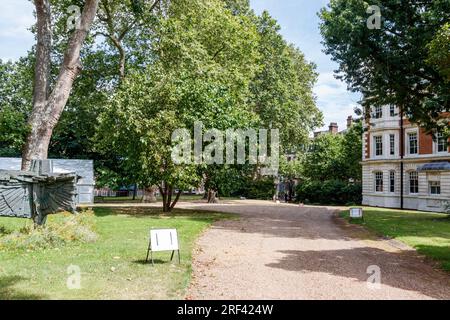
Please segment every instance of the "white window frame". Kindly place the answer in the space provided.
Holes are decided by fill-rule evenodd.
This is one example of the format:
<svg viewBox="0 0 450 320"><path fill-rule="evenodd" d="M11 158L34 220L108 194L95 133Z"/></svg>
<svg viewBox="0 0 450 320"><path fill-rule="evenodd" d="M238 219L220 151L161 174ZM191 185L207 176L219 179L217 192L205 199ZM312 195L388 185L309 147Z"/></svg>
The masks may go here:
<svg viewBox="0 0 450 320"><path fill-rule="evenodd" d="M392 169L389 173L389 192L391 193L395 193L396 191L396 172L393 170ZM392 189L393 186L393 191ZM393 185L392 183L393 181Z"/></svg>
<svg viewBox="0 0 450 320"><path fill-rule="evenodd" d="M439 153L448 153L449 143L448 145L448 140L447 140L444 138L442 133L438 133L435 145L436 143L436 152ZM443 151L439 151L440 142L441 140L445 140L444 141L446 147Z"/></svg>
<svg viewBox="0 0 450 320"><path fill-rule="evenodd" d="M392 157L393 156L396 154L396 138L395 134L389 134L389 153Z"/></svg>
<svg viewBox="0 0 450 320"><path fill-rule="evenodd" d="M442 191L441 188L441 184L440 180L429 180L428 183L428 187L429 195L432 196L440 196ZM434 187L439 188L439 193L432 193L433 186ZM438 184L434 186L433 185L433 184Z"/></svg>
<svg viewBox="0 0 450 320"><path fill-rule="evenodd" d="M419 153L419 135L416 129L412 131L408 131L404 134L406 134L406 145L407 143L406 150L408 151L408 155L418 155ZM411 153L411 141L410 139L411 135L415 135L416 137L416 151L415 153Z"/></svg>
<svg viewBox="0 0 450 320"><path fill-rule="evenodd" d="M408 178L409 194L415 194L413 195L419 194L419 175L417 171L409 171L408 174ZM416 177L417 178L413 180L416 181L417 181L417 192L413 192L412 189L412 184L411 182L413 181L412 177L413 173Z"/></svg>
<svg viewBox="0 0 450 320"><path fill-rule="evenodd" d="M375 106L374 109L374 113L373 118L376 119L382 119L383 117L383 107L381 106Z"/></svg>
<svg viewBox="0 0 450 320"><path fill-rule="evenodd" d="M381 135L375 135L373 136L374 152L373 150L374 154L375 157L379 157L383 156L384 152L383 147L383 136ZM380 139L381 147L381 154L377 154L378 149L377 146L378 145L377 141L378 137Z"/></svg>
<svg viewBox="0 0 450 320"><path fill-rule="evenodd" d="M396 115L396 106L394 105L390 105L389 108L390 117L395 117Z"/></svg>
<svg viewBox="0 0 450 320"><path fill-rule="evenodd" d="M383 193L384 191L384 175L382 171L376 171L372 174L374 174L374 191L377 193ZM381 181L381 186L380 184L381 190L378 190L378 186L377 182L380 181ZM380 176L381 176L381 179L377 178Z"/></svg>

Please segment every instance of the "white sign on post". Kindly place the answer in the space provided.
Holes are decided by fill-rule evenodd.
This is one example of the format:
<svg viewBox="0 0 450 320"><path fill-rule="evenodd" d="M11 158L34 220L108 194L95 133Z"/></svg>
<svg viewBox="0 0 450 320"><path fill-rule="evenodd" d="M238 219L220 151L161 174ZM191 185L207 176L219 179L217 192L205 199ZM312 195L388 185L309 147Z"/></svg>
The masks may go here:
<svg viewBox="0 0 450 320"><path fill-rule="evenodd" d="M179 250L177 231L176 229L154 229L150 231L151 250L155 252L162 251L168 251Z"/></svg>
<svg viewBox="0 0 450 320"><path fill-rule="evenodd" d="M179 245L178 240L177 229L150 229L150 240L147 255L146 261L148 261L149 252L151 255L152 264L154 263L153 258L153 252L172 251L171 261L173 258L174 254L177 250L179 262L180 260Z"/></svg>
<svg viewBox="0 0 450 320"><path fill-rule="evenodd" d="M350 211L350 218L363 218L363 209L361 208L351 208Z"/></svg>

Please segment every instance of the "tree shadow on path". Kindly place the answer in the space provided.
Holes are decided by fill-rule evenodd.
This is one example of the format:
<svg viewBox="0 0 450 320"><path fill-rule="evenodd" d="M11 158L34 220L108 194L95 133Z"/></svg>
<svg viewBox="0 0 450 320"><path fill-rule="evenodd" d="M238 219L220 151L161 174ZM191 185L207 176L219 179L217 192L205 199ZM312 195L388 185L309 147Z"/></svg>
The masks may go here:
<svg viewBox="0 0 450 320"><path fill-rule="evenodd" d="M319 272L341 277L350 278L362 282L367 282L370 275L367 271L368 266L376 266L380 267L381 275L381 283L388 286L405 290L417 292L430 297L438 299L450 299L450 278L443 272L439 272L433 269L430 265L423 263L422 259L413 252L409 251L391 252L376 248L368 247L332 250L310 250L306 251L296 250L292 250L278 251L285 256L277 262L266 264L269 267L298 272Z"/></svg>

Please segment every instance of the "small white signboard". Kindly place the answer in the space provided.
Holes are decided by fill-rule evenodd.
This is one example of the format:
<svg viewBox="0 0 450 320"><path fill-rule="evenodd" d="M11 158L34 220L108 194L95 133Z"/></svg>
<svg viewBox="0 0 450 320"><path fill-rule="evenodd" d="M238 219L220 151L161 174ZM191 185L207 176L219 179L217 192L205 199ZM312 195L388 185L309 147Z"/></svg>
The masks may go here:
<svg viewBox="0 0 450 320"><path fill-rule="evenodd" d="M363 218L363 209L361 208L351 208L350 211L350 218Z"/></svg>
<svg viewBox="0 0 450 320"><path fill-rule="evenodd" d="M150 232L151 250L155 252L162 251L170 251L179 250L177 231L176 229L152 229Z"/></svg>
<svg viewBox="0 0 450 320"><path fill-rule="evenodd" d="M150 253L152 264L154 264L153 256L153 252L172 251L171 260L172 262L174 255L175 251L177 251L179 263L180 261L180 256L178 239L177 230L175 229L150 229L150 238L146 261L148 261L149 255Z"/></svg>

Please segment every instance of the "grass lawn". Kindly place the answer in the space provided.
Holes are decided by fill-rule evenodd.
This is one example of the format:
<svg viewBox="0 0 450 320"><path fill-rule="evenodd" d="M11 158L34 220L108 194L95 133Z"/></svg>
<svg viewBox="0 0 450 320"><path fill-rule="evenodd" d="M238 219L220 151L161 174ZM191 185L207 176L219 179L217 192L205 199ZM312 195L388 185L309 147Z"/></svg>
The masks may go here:
<svg viewBox="0 0 450 320"><path fill-rule="evenodd" d="M134 201L132 196L128 197L95 197L95 203L139 203L142 201L142 197L137 197ZM199 201L203 200L203 195L181 195L179 200L180 202ZM238 200L241 198L237 197L219 197L219 199L224 200ZM157 201L162 201L162 197L157 197Z"/></svg>
<svg viewBox="0 0 450 320"><path fill-rule="evenodd" d="M439 262L444 270L450 271L450 216L444 214L440 214L412 211L403 211L390 209L372 208L364 208L364 222L353 220L350 222L361 224L380 235L399 240L416 249L419 253L429 257ZM340 216L347 218L349 217L349 211L343 211Z"/></svg>
<svg viewBox="0 0 450 320"><path fill-rule="evenodd" d="M225 214L176 210L170 215L163 215L158 208L127 208L119 209L95 208L95 229L99 237L95 243L72 243L58 248L32 251L0 251L0 299L175 299L183 297L190 280L191 270L191 255L195 241L203 230L216 220L233 217ZM181 254L181 264L168 262L171 252L155 253L155 268L145 262L149 231L151 227L177 228L180 240ZM69 290L66 285L68 276L67 269L71 264L81 268L81 289ZM0 218L0 229L16 230L24 226L28 220L12 218ZM59 215L49 216L48 223L52 223Z"/></svg>

